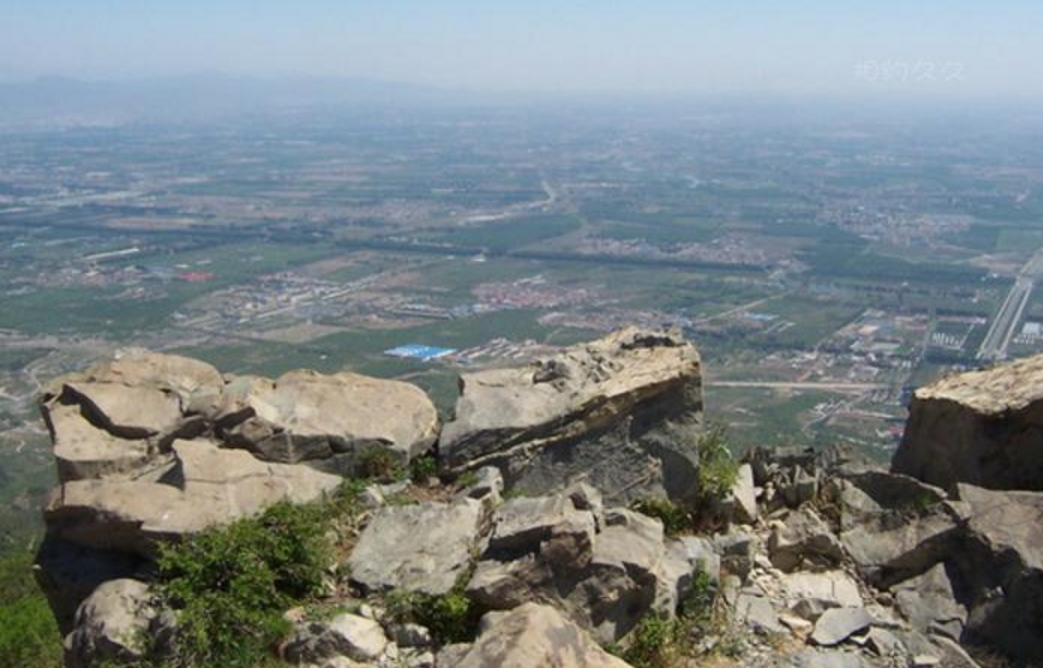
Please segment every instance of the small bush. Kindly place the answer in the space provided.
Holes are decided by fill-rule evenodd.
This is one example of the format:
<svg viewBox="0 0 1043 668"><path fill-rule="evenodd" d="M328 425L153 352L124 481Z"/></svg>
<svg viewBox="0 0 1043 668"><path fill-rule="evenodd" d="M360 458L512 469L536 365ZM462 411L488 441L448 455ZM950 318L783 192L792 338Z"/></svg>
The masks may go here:
<svg viewBox="0 0 1043 668"><path fill-rule="evenodd" d="M699 435L697 442L697 449L699 461L699 484L702 501L706 504L712 504L721 501L729 494L737 479L739 465L732 455L728 445L726 429L721 425L710 426L707 431Z"/></svg>
<svg viewBox="0 0 1043 668"><path fill-rule="evenodd" d="M438 464L437 460L433 455L427 454L413 459L410 463L410 478L413 483L425 483L432 477L436 476L438 472Z"/></svg>
<svg viewBox="0 0 1043 668"><path fill-rule="evenodd" d="M650 517L659 519L664 524L664 530L668 536L676 535L692 528L692 520L691 513L683 507L667 499L654 498L636 500L631 506L634 510Z"/></svg>
<svg viewBox="0 0 1043 668"><path fill-rule="evenodd" d="M675 640L675 622L653 613L643 618L632 633L629 643L622 654L622 658L636 668L658 668L669 664L669 655L673 652Z"/></svg>
<svg viewBox="0 0 1043 668"><path fill-rule="evenodd" d="M388 614L395 621L401 623L413 622L427 627L435 641L441 644L470 641L474 639L481 612L458 588L448 593L437 596L423 593L398 591L389 594L385 602Z"/></svg>
<svg viewBox="0 0 1043 668"><path fill-rule="evenodd" d="M674 668L690 664L691 659L697 658L698 652L696 639L707 634L723 635L725 624L718 602L718 588L700 563L694 571L691 589L679 605L676 619L669 620L653 612L643 618L623 643L622 648L614 645L605 649L619 656L636 668ZM743 647L732 643L726 635L714 649L712 653L735 657Z"/></svg>
<svg viewBox="0 0 1043 668"><path fill-rule="evenodd" d="M360 453L356 470L357 475L363 478L385 480L396 480L404 477L405 472L396 454L388 449L380 447L366 449Z"/></svg>
<svg viewBox="0 0 1043 668"><path fill-rule="evenodd" d="M314 505L297 506L281 502L257 518L241 520L225 527L210 529L182 543L163 547L158 561L160 591L167 604L177 613L178 627L173 665L251 667L263 657L269 647L288 631L288 626L281 616L285 609L320 593L323 575L330 553L325 537L326 525L321 507Z"/></svg>

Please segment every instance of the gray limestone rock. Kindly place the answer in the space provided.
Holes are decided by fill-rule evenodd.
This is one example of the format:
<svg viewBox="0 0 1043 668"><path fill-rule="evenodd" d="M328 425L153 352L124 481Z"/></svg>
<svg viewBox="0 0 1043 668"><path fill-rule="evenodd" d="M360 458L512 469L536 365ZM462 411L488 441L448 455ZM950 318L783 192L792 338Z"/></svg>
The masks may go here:
<svg viewBox="0 0 1043 668"><path fill-rule="evenodd" d="M504 472L507 487L541 495L559 490L580 476L603 492L608 500L619 503L647 494L666 494L677 501L697 495L696 427L702 411L700 359L693 345L677 335L630 328L594 342L568 348L554 358L523 367L486 370L463 375L454 420L444 427L438 446L449 466L460 470L493 464Z"/></svg>
<svg viewBox="0 0 1043 668"><path fill-rule="evenodd" d="M863 608L832 608L824 612L817 620L811 636L811 641L820 646L833 646L842 642L854 634L867 628L872 624L873 620L870 614Z"/></svg>
<svg viewBox="0 0 1043 668"><path fill-rule="evenodd" d="M949 377L914 393L904 437L892 461L892 469L947 489L959 481L994 489L1043 490L1043 354L982 371L970 372Z"/></svg>
<svg viewBox="0 0 1043 668"><path fill-rule="evenodd" d="M367 593L379 593L391 590L415 591L435 595L445 594L452 589L459 576L467 571L478 543L483 513L481 504L471 498L450 503L428 502L412 505L383 507L377 511L362 533L348 561L352 581Z"/></svg>
<svg viewBox="0 0 1043 668"><path fill-rule="evenodd" d="M454 668L487 668L491 666L501 666L505 668L545 668L550 665L559 668L627 668L628 664L604 651L585 631L551 607L530 602L507 612L489 613L482 619L482 630L475 643L458 657L440 655L438 664Z"/></svg>
<svg viewBox="0 0 1043 668"><path fill-rule="evenodd" d="M343 612L328 621L308 623L298 628L291 639L283 646L283 657L287 660L296 663L315 663L337 657L345 657L355 661L368 662L380 659L388 645L388 640L380 624L375 621L359 616Z"/></svg>
<svg viewBox="0 0 1043 668"><path fill-rule="evenodd" d="M144 659L148 648L146 641L149 629L158 615L149 585L133 579L116 579L103 583L81 604L76 614L73 630L65 639L66 665L70 668L86 668L108 662L117 663L132 663Z"/></svg>

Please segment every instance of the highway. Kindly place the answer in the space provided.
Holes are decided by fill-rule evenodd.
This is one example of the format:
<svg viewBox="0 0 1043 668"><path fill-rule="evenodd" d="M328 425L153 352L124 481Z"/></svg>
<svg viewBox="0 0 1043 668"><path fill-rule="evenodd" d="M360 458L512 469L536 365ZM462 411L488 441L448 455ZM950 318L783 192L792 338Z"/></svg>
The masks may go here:
<svg viewBox="0 0 1043 668"><path fill-rule="evenodd" d="M1006 359L1007 349L1015 334L1036 283L1043 274L1043 248L1040 248L1020 271L1013 285L993 320L976 356L978 360L988 361Z"/></svg>

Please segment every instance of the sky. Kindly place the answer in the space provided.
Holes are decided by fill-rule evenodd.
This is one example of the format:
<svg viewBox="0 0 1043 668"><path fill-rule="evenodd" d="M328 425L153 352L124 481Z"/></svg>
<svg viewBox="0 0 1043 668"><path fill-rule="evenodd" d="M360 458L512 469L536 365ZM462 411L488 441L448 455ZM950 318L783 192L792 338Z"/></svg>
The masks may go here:
<svg viewBox="0 0 1043 668"><path fill-rule="evenodd" d="M1043 97L1043 3L1038 0L877 0L732 0L713 2L694 0L524 0L0 0L0 81L23 81L49 75L92 80L119 80L212 73L268 78L308 76L358 78L422 84L473 91L659 93L768 93L854 95L891 92L958 97Z"/></svg>

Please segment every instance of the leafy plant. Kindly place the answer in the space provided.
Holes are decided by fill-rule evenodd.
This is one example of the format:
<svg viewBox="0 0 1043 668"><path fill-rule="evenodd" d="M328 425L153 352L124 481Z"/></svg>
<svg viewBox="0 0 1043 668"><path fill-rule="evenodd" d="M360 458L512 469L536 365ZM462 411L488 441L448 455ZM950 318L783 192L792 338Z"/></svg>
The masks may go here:
<svg viewBox="0 0 1043 668"><path fill-rule="evenodd" d="M692 528L692 520L690 512L685 508L667 499L659 498L650 498L648 499L640 499L630 504L633 509L645 515L659 519L663 523L665 532L670 537Z"/></svg>
<svg viewBox="0 0 1043 668"><path fill-rule="evenodd" d="M674 650L673 646L675 641L676 630L674 621L654 613L648 615L642 619L632 633L629 643L621 656L635 668L658 668L667 664L668 657Z"/></svg>
<svg viewBox="0 0 1043 668"><path fill-rule="evenodd" d="M432 454L425 454L410 461L410 479L415 483L423 483L438 473L438 461Z"/></svg>
<svg viewBox="0 0 1043 668"><path fill-rule="evenodd" d="M172 664L183 666L252 666L263 657L268 647L287 632L289 626L282 617L282 610L321 593L323 573L331 553L325 537L327 524L323 519L323 509L317 504L297 506L280 502L257 518L240 520L228 526L210 529L182 543L162 547L159 559L159 588L165 603L177 613L177 634Z"/></svg>
<svg viewBox="0 0 1043 668"><path fill-rule="evenodd" d="M357 475L363 478L371 478L383 480L395 480L404 478L406 473L397 455L389 449L380 447L372 447L362 451L359 456L356 471Z"/></svg>
<svg viewBox="0 0 1043 668"><path fill-rule="evenodd" d="M444 595L432 595L419 592L396 591L389 594L385 600L388 615L397 622L402 623L410 622L419 624L428 628L433 638L441 644L472 641L475 636L481 611L462 591L462 587L458 586Z"/></svg>
<svg viewBox="0 0 1043 668"><path fill-rule="evenodd" d="M736 481L738 473L738 463L733 457L728 445L726 428L720 425L713 425L706 431L699 435L696 444L699 461L699 469L698 473L700 494L704 503L710 504L723 500L730 492Z"/></svg>

